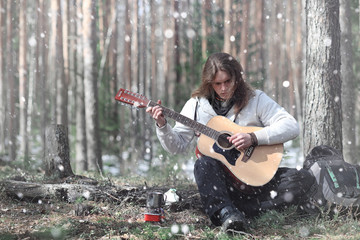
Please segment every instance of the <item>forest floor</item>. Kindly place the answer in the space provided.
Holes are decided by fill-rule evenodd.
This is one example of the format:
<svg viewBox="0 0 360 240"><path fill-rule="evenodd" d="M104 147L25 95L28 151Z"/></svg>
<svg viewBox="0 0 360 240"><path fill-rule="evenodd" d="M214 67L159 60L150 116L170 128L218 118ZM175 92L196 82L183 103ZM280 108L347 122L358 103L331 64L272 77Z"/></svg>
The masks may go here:
<svg viewBox="0 0 360 240"><path fill-rule="evenodd" d="M0 239L84 239L265 239L360 239L360 225L358 221L349 216L321 217L306 217L299 215L295 208L290 208L283 212L270 211L255 219L251 219L251 229L247 232L241 232L223 233L220 228L213 226L203 211L197 189L193 182L167 180L151 180L140 177L105 179L104 181L116 186L132 186L137 191L129 191L124 196L113 197L100 201L91 201L80 199L71 203L54 199L19 200L6 194L4 188L0 186ZM146 205L147 193L153 191L165 192L171 188L175 188L177 194L181 197L181 201L170 206L164 206L164 212L165 218L160 222L144 222L144 213L148 212ZM20 175L31 182L41 181L43 174L40 170L36 173L29 174L21 169L12 166L0 164L0 181Z"/></svg>

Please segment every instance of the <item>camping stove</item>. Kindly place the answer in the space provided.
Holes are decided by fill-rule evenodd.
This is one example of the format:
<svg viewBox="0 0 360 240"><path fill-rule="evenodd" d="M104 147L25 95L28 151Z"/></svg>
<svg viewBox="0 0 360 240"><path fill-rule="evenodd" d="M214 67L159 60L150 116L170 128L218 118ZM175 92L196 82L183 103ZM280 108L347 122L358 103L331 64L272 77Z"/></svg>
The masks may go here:
<svg viewBox="0 0 360 240"><path fill-rule="evenodd" d="M159 222L163 219L165 218L163 208L162 208L165 203L164 199L164 195L160 192L151 192L148 194L147 201L147 213L144 214L144 217L145 221L150 222Z"/></svg>

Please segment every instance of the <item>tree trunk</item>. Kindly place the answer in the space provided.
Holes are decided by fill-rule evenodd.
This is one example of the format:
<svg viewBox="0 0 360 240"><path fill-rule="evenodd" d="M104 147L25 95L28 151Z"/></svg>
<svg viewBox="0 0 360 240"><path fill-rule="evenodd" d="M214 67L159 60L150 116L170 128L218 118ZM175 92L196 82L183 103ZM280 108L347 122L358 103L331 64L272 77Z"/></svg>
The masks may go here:
<svg viewBox="0 0 360 240"><path fill-rule="evenodd" d="M182 68L180 58L180 50L181 50L179 22L175 18L174 25L174 54L173 52L174 57L174 61L175 81L175 85L176 91L174 91L174 106L176 107L180 107L181 101L181 96L183 92L182 89L181 76ZM178 1L174 1L174 12L180 12L179 6L179 2Z"/></svg>
<svg viewBox="0 0 360 240"><path fill-rule="evenodd" d="M270 20L265 23L266 24L265 28L266 34L265 32L266 43L268 47L268 52L266 61L268 66L267 69L267 81L265 82L264 89L268 95L272 97L277 101L279 100L279 82L278 84L279 74L278 69L280 57L279 40L279 23L278 25L279 19L277 18L277 14L279 11L278 0L272 2L268 1L265 1L265 9L270 12L265 13L270 16Z"/></svg>
<svg viewBox="0 0 360 240"><path fill-rule="evenodd" d="M241 31L240 58L240 62L242 66L245 73L249 71L247 65L247 58L249 50L248 42L249 34L249 30L248 32L249 26L249 18L250 6L250 2L249 0L245 0L245 2L242 9L243 10L242 14Z"/></svg>
<svg viewBox="0 0 360 240"><path fill-rule="evenodd" d="M225 0L224 3L224 39L223 52L229 53L230 55L231 49L230 39L231 33L231 1L229 0Z"/></svg>
<svg viewBox="0 0 360 240"><path fill-rule="evenodd" d="M77 35L76 40L77 38L76 59L76 115L76 140L75 149L76 157L75 155L76 169L77 172L83 172L88 169L87 158L86 130L85 110L84 93L84 68L83 64L84 60L83 51L83 39L82 22L80 16L82 16L82 0L76 0L77 7L76 12L77 17L76 20Z"/></svg>
<svg viewBox="0 0 360 240"><path fill-rule="evenodd" d="M350 2L346 0L340 0L340 16L341 38L341 58L342 96L343 123L342 127L343 133L343 141L344 157L347 162L357 163L356 156L358 156L358 151L356 147L356 135L355 108L355 104L357 97L356 91L355 76L353 70L353 50L352 45L353 39L352 32L351 15Z"/></svg>
<svg viewBox="0 0 360 240"><path fill-rule="evenodd" d="M37 34L38 44L36 45L37 49L38 56L37 61L37 79L37 83L35 89L35 95L38 99L38 110L40 117L40 121L36 124L40 129L41 142L41 146L44 151L45 147L45 128L41 126L46 126L48 119L48 113L49 107L47 102L50 95L48 89L49 81L47 81L48 74L47 73L48 61L46 47L48 39L47 37L41 37L47 30L45 16L44 12L48 11L45 6L46 5L44 0L38 0L37 6L39 10L37 13L38 18L37 29Z"/></svg>
<svg viewBox="0 0 360 240"><path fill-rule="evenodd" d="M7 101L8 105L7 114L7 118L6 120L8 124L7 132L7 136L9 140L8 146L8 150L9 156L10 161L14 161L16 158L16 125L17 119L15 111L15 100L16 96L15 91L15 81L14 74L15 76L15 71L13 63L13 43L12 45L13 23L12 25L13 20L14 2L12 1L7 1L7 18L6 22L7 26L7 41L6 39L7 59L6 64L8 85L7 92Z"/></svg>
<svg viewBox="0 0 360 240"><path fill-rule="evenodd" d="M60 82L61 82L61 87L59 87L60 92L58 93L62 96L60 101L57 103L61 105L57 107L61 109L61 117L58 119L61 119L60 123L68 126L68 108L69 102L68 95L68 91L70 80L69 54L69 39L70 41L69 34L69 18L70 20L69 11L69 0L60 0L59 3L61 8L61 13L59 21L61 22L61 29L59 26L61 33L61 44L63 64L63 69L61 74L62 78Z"/></svg>
<svg viewBox="0 0 360 240"><path fill-rule="evenodd" d="M88 169L93 171L102 172L101 145L100 141L98 113L98 102L97 79L96 49L96 33L95 22L92 18L97 15L95 14L96 4L95 0L83 0L83 34L84 68L84 78L85 100L86 131L87 147Z"/></svg>
<svg viewBox="0 0 360 240"><path fill-rule="evenodd" d="M256 17L255 20L255 27L257 30L255 34L255 41L257 44L257 49L254 57L256 61L254 65L256 74L254 79L256 82L259 89L263 89L263 86L265 78L265 71L266 67L265 60L264 27L265 20L264 7L265 7L264 0L260 0L255 2L255 6L252 9ZM250 70L249 68L248 71Z"/></svg>
<svg viewBox="0 0 360 240"><path fill-rule="evenodd" d="M325 144L342 151L341 100L340 55L340 36L339 13L339 0L306 0L306 16L307 36L306 49L307 47L306 60L306 81L305 104L304 135L304 152L305 156L314 146Z"/></svg>
<svg viewBox="0 0 360 240"><path fill-rule="evenodd" d="M77 55L77 30L76 32L78 19L76 12L78 8L75 0L70 0L68 9L69 13L69 17L70 19L68 24L69 28L69 36L71 36L68 41L69 43L69 58L68 62L69 66L69 72L68 93L68 110L67 114L68 118L68 126L74 126L76 122L76 93L76 85L77 63L76 59ZM70 144L72 145L75 143L70 141ZM75 138L70 138L73 139Z"/></svg>
<svg viewBox="0 0 360 240"><path fill-rule="evenodd" d="M45 101L48 101L50 121L53 123L56 122L56 110L57 78L57 73L56 75L57 68L56 59L58 50L56 45L57 37L57 21L58 17L57 17L59 9L58 8L57 0L55 0L50 2L50 16L51 22L49 23L50 27L49 31L49 35L48 61L47 59L48 65L47 73L48 79L48 93L44 96L46 97Z"/></svg>
<svg viewBox="0 0 360 240"><path fill-rule="evenodd" d="M5 97L6 95L4 89L5 91L5 86L3 62L3 58L1 57L0 58L0 153L3 153L5 150L5 123L6 125L5 116L6 116L5 105L6 100ZM1 34L0 39L0 56L4 56L4 50L3 46L4 40L4 35L6 34ZM4 29L4 12L0 10L0 29ZM0 1L0 9L4 9L4 1Z"/></svg>
<svg viewBox="0 0 360 240"><path fill-rule="evenodd" d="M60 0L54 0L56 3L56 15L54 21L57 22L56 27L56 34L55 41L56 52L55 61L56 65L55 69L56 75L56 85L57 83L56 92L56 123L65 125L66 126L68 125L67 116L67 107L68 101L67 92L68 94L67 87L65 71L64 67L65 67L64 51L65 45L67 47L67 43L66 45L63 44L63 36L62 15L61 11Z"/></svg>
<svg viewBox="0 0 360 240"><path fill-rule="evenodd" d="M201 7L202 12L201 13L201 37L202 41L201 45L202 53L202 58L205 59L207 58L208 46L207 42L208 40L208 22L211 9L211 3L209 0L205 0Z"/></svg>
<svg viewBox="0 0 360 240"><path fill-rule="evenodd" d="M26 129L27 123L27 115L28 93L27 72L28 72L26 60L27 45L26 26L26 14L25 12L27 8L26 5L26 0L21 0L20 3L19 28L19 121L20 131L19 133L21 138L20 145L20 155L26 162L28 159L28 144L27 127Z"/></svg>
<svg viewBox="0 0 360 240"><path fill-rule="evenodd" d="M119 20L117 24L117 29L118 37L116 38L117 46L117 67L116 65L117 71L116 70L117 78L117 86L115 90L116 92L120 87L125 88L127 79L125 79L125 52L126 50L124 46L126 45L125 38L126 32L124 31L125 27L126 8L117 8L118 13L117 14ZM117 112L118 126L118 131L116 139L118 146L120 146L118 150L119 154L119 164L120 174L122 175L125 167L125 163L121 156L122 152L124 149L124 144L125 140L123 137L125 132L125 128L123 123L125 122L125 117L123 113L124 111L123 109L119 109L118 105L116 105ZM123 0L117 0L116 4L119 4L119 1L123 3Z"/></svg>
<svg viewBox="0 0 360 240"><path fill-rule="evenodd" d="M131 16L130 5L129 0L125 0L126 4L125 19L125 34L124 55L124 78L126 82L125 87L125 88L130 89L131 89L132 82L131 61L131 47L132 43L131 39L132 37L132 33Z"/></svg>
<svg viewBox="0 0 360 240"><path fill-rule="evenodd" d="M69 147L67 131L67 127L63 125L50 125L46 130L46 138L45 161L45 175L54 179L60 179L68 177L74 175L71 168L70 162Z"/></svg>

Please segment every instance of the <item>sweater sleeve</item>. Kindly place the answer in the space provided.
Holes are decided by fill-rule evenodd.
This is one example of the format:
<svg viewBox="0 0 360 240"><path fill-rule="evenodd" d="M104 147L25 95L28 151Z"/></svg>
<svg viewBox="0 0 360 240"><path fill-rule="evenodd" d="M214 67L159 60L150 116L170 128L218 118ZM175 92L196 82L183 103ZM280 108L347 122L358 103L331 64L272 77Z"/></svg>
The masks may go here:
<svg viewBox="0 0 360 240"><path fill-rule="evenodd" d="M156 126L156 132L159 140L163 148L168 152L173 154L182 153L186 152L188 146L193 139L195 135L194 130L178 122L172 128L168 122L165 126L160 128ZM195 109L196 99L192 99L188 100L180 113L181 114L192 119Z"/></svg>
<svg viewBox="0 0 360 240"><path fill-rule="evenodd" d="M258 145L270 145L274 144L283 143L292 139L296 138L299 134L299 126L295 118L291 115L282 107L272 99L264 93L262 92L259 97L256 108L257 116L264 126L264 128L258 131L254 132L258 140Z"/></svg>

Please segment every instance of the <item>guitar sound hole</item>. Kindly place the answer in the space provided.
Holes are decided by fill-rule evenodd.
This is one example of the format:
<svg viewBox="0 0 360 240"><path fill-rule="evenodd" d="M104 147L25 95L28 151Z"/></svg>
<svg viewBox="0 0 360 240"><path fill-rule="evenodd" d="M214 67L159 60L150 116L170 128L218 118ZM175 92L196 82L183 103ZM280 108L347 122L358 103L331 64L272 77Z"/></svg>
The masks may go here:
<svg viewBox="0 0 360 240"><path fill-rule="evenodd" d="M233 145L229 142L227 138L231 136L229 133L222 133L217 140L218 145L222 148L224 149L228 149L232 147Z"/></svg>

